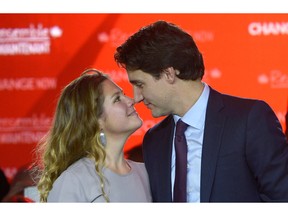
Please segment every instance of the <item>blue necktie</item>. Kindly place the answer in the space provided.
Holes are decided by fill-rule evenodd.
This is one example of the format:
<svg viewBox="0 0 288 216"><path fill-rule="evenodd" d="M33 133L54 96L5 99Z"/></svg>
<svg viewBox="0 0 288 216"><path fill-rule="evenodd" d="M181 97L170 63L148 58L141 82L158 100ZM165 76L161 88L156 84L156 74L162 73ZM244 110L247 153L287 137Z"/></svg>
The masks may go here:
<svg viewBox="0 0 288 216"><path fill-rule="evenodd" d="M187 144L186 139L184 133L188 126L186 123L185 123L180 119L179 119L176 125L175 142L176 163L175 181L174 186L174 196L173 201L176 202L186 202L187 200L187 148Z"/></svg>

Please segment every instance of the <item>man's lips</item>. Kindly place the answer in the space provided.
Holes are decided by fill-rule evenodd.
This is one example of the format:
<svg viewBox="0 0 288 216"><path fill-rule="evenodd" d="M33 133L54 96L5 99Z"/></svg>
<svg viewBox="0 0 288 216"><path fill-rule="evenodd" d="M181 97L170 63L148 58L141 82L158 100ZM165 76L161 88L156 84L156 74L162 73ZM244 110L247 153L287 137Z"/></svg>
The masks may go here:
<svg viewBox="0 0 288 216"><path fill-rule="evenodd" d="M152 104L150 103L145 103L145 105L148 109L152 109Z"/></svg>

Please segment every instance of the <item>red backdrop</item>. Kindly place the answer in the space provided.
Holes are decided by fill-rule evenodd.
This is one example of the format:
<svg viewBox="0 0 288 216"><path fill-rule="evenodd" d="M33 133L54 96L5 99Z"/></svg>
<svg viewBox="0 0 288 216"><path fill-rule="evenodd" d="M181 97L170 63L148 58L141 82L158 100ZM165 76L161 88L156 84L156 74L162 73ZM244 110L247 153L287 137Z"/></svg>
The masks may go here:
<svg viewBox="0 0 288 216"><path fill-rule="evenodd" d="M264 100L273 108L285 130L285 115L287 110L288 86L288 14L0 14L0 98L1 102L0 111L0 166L11 179L19 167L30 163L33 159L33 150L36 144L49 128L60 91L65 85L78 76L85 68L95 67L109 74L124 90L129 96L133 97L132 89L128 81L126 72L118 67L114 61L113 55L116 47L141 27L157 20L161 19L176 23L189 32L194 38L204 56L206 71L204 81L219 91L243 97L250 97ZM150 111L140 104L135 107L145 123L129 140L126 146L125 151L140 143L146 130L161 119L152 119Z"/></svg>

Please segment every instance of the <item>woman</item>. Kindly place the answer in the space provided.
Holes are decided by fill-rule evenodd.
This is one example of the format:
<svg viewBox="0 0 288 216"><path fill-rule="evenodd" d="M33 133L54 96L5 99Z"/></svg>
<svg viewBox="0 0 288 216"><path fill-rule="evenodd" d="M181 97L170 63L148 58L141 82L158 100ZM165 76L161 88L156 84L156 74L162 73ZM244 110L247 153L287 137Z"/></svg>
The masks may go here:
<svg viewBox="0 0 288 216"><path fill-rule="evenodd" d="M141 127L142 122L134 108L134 101L130 98L124 95L123 91L110 79L100 72L94 69L87 70L78 78L65 87L58 102L53 124L49 133L41 143L45 146L43 154L43 169L41 177L38 184L38 188L41 202L151 202L151 197L148 176L144 164L125 159L123 151L125 143L131 134Z"/></svg>

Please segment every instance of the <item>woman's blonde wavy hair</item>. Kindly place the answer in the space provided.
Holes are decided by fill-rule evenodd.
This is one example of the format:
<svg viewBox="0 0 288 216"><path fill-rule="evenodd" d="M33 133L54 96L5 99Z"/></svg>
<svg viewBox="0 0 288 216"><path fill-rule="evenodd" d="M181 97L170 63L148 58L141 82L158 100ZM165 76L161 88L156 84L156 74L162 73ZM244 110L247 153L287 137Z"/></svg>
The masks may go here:
<svg viewBox="0 0 288 216"><path fill-rule="evenodd" d="M74 80L63 89L59 98L53 120L53 124L45 137L40 141L37 152L40 153L40 165L41 169L38 184L37 186L40 194L40 202L47 202L47 198L54 182L60 175L65 170L72 164L81 158L86 157L94 158L96 171L100 178L102 194L108 203L109 199L104 190L104 183L106 180L102 172L106 155L99 136L100 128L98 120L103 111L102 108L104 99L102 87L102 84L108 77L95 69L88 69L78 78Z"/></svg>

